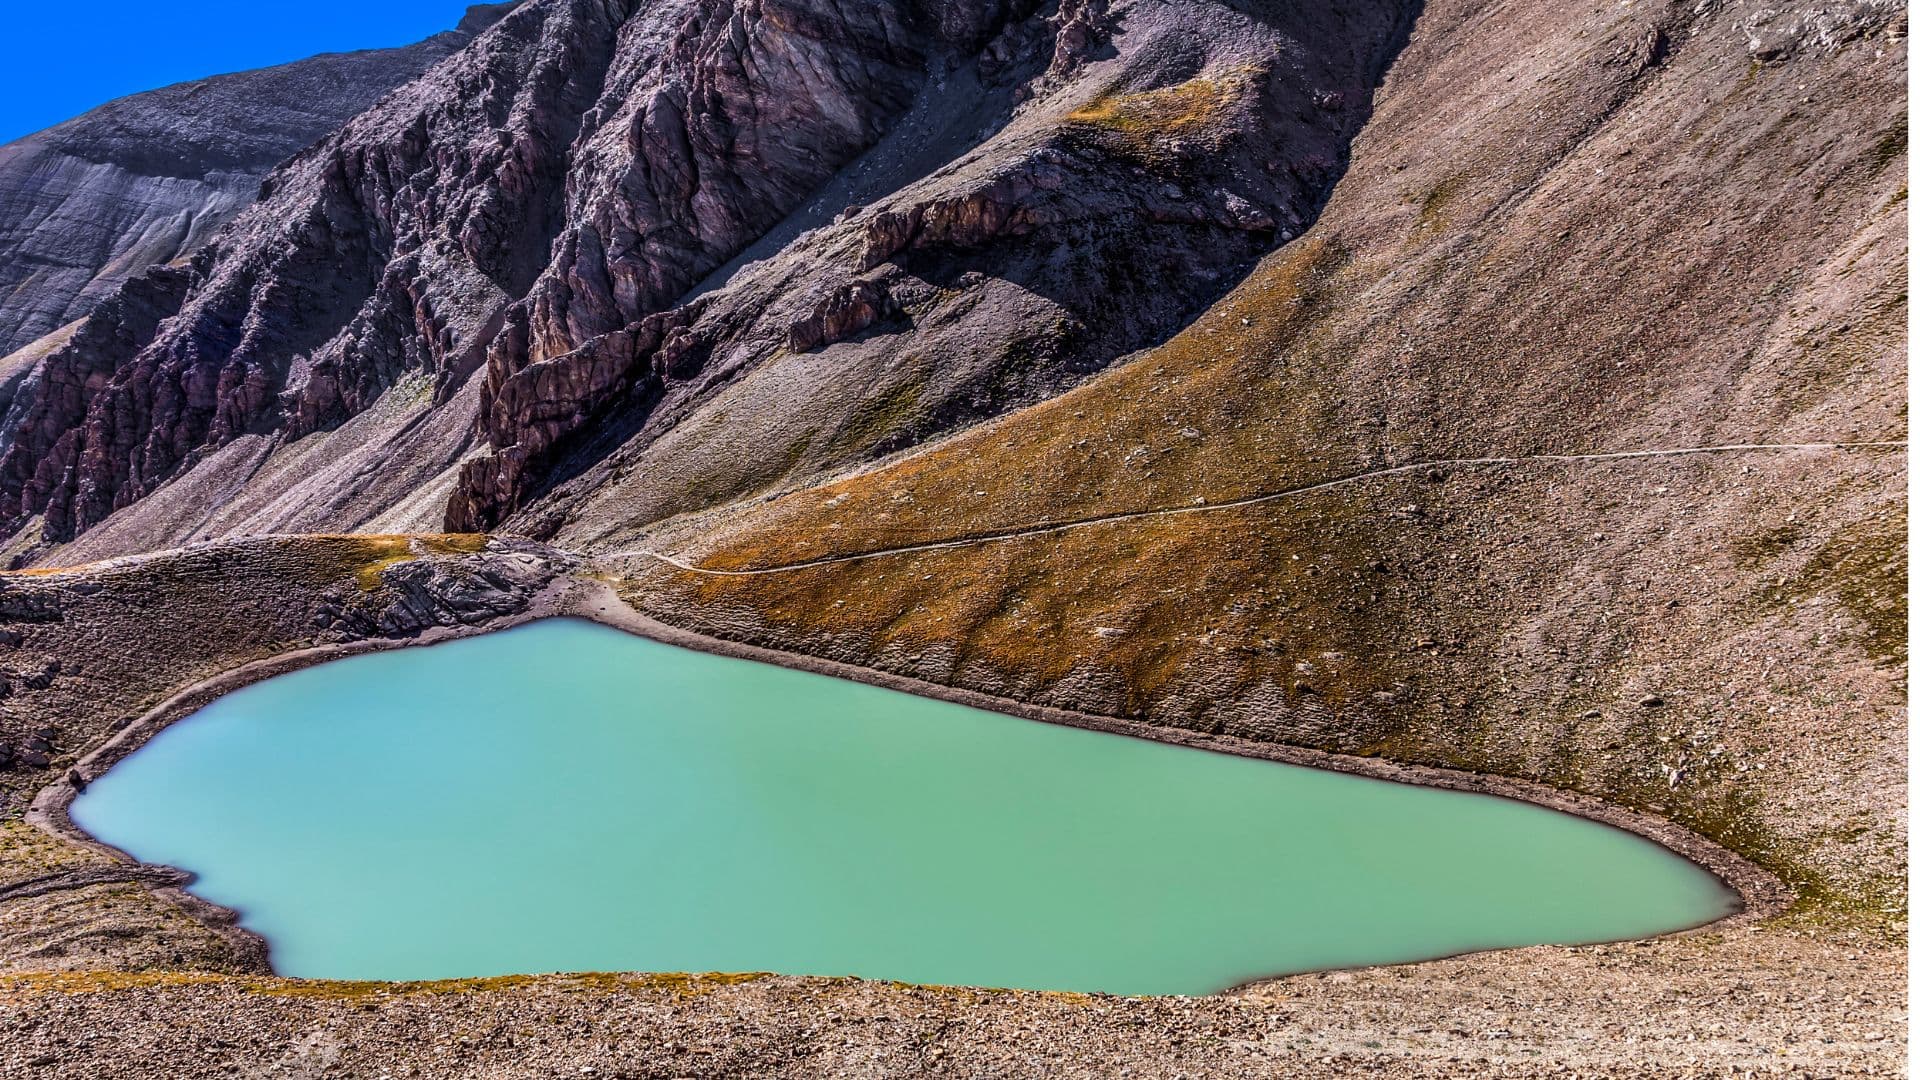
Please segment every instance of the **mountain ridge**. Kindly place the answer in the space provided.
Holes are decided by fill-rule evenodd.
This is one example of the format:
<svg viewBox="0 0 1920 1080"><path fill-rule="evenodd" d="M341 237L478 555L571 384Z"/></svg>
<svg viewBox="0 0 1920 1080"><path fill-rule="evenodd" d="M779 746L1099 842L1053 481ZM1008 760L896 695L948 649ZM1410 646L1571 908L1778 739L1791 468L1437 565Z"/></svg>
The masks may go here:
<svg viewBox="0 0 1920 1080"><path fill-rule="evenodd" d="M62 393L43 396L0 457L0 489L27 546L69 540L113 518L145 548L191 538L136 505L165 484L216 484L255 509L241 529L352 528L428 510L415 496L432 484L454 528L505 522L536 535L552 526L527 505L606 457L610 432L627 432L631 454L676 441L734 381L761 387L755 413L788 430L791 460L755 462L697 447L683 467L720 471L701 500L724 500L778 477L858 460L1045 396L1178 325L1260 252L1300 229L1333 181L1409 11L1385 0L1341 17L1253 18L1226 4L1136 6L1123 52L1113 52L1104 0L1068 0L1038 17L1012 9L897 2L852 16L810 3L650 7L544 0L521 7L463 53L269 178L262 201L189 265L182 312L123 361L71 344L47 357ZM891 178L856 197L887 203L817 219L786 250L738 268L721 290L679 297L855 171ZM333 439L362 476L406 474L404 485L296 494L261 470L315 434ZM776 369L844 338L875 354L862 367L896 372L882 388L844 367L805 389L815 404L797 411ZM431 410L409 410L415 446L372 437L374 402L401 378L431 383ZM1131 265L1146 237L1163 274ZM641 497L686 499L688 488L666 483ZM1203 46L1177 20L1210 27ZM912 416L887 415L910 395Z"/></svg>
<svg viewBox="0 0 1920 1080"><path fill-rule="evenodd" d="M115 99L63 123L0 145L0 340L0 355L12 352L86 314L117 282L150 264L172 262L203 245L257 194L259 181L269 170L463 45L512 5L477 5L458 26L409 47L321 55L256 71L219 75Z"/></svg>

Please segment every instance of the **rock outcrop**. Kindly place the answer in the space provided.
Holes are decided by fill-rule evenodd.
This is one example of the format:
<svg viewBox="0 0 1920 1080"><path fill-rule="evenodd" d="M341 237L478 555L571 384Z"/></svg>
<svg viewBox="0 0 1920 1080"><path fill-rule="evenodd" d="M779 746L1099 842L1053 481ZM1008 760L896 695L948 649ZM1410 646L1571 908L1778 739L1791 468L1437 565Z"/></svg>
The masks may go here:
<svg viewBox="0 0 1920 1080"><path fill-rule="evenodd" d="M316 624L353 637L410 638L432 627L474 626L526 611L540 591L573 567L566 557L536 546L500 543L497 550L480 551L463 558L414 558L386 568L379 573L379 587L355 592L336 591L316 616Z"/></svg>
<svg viewBox="0 0 1920 1080"><path fill-rule="evenodd" d="M119 99L64 123L0 147L0 356L21 348L90 312L119 282L151 265L169 263L196 250L257 196L260 181L271 169L460 48L513 5L475 6L457 28L408 47L319 56L296 63L185 83Z"/></svg>

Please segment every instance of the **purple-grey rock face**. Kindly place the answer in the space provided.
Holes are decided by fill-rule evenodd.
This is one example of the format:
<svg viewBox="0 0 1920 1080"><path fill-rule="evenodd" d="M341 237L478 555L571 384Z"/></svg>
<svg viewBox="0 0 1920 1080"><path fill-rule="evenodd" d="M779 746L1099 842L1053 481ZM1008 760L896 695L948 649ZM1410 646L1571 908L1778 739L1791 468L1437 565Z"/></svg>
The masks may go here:
<svg viewBox="0 0 1920 1080"><path fill-rule="evenodd" d="M270 175L260 200L186 264L138 277L44 361L43 386L0 442L0 519L59 543L99 528L93 554L234 532L445 525L600 538L888 452L1050 394L1175 329L1316 215L1413 11L1406 0L1370 0L1338 10L1223 0L871 0L530 0L459 52Z"/></svg>
<svg viewBox="0 0 1920 1080"><path fill-rule="evenodd" d="M288 65L190 82L119 99L61 124L0 147L0 355L8 354L86 314L119 282L151 265L169 263L201 246L257 196L260 181L271 169L466 44L504 10L475 8L460 27L409 47L320 56Z"/></svg>

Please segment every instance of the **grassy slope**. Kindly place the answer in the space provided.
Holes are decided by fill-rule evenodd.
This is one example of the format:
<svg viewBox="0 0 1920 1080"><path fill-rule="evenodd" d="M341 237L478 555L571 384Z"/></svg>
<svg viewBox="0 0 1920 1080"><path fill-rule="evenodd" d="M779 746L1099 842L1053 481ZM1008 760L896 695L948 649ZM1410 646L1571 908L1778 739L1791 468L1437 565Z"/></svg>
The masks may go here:
<svg viewBox="0 0 1920 1080"><path fill-rule="evenodd" d="M1432 4L1380 95L1375 118L1322 221L1176 339L1066 395L880 469L752 509L696 546L714 566L760 566L1120 510L1214 502L1410 460L1716 444L1904 438L1905 256L1904 54L1878 34L1826 55L1755 64L1729 15L1683 25L1684 13L1523 0L1486 12ZM1752 455L1407 474L1260 506L752 578L704 578L655 567L628 585L639 606L720 633L1036 700L1261 738L1523 775L1663 812L1740 850L1799 885L1818 911L1881 924L1903 911L1904 456L1857 453Z"/></svg>

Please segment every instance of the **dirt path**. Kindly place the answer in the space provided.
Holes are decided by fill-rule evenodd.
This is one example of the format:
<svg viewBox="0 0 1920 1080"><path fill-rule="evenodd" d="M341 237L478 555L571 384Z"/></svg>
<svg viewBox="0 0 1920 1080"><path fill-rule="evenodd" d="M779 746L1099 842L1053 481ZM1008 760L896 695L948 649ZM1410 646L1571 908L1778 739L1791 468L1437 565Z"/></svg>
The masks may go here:
<svg viewBox="0 0 1920 1080"><path fill-rule="evenodd" d="M791 572L889 556L950 549L1065 532L1070 530L1158 517L1229 510L1294 497L1380 477L1432 469L1504 466L1532 463L1577 463L1665 457L1756 452L1823 452L1906 448L1906 441L1871 441L1769 444L1735 444L1701 447L1578 454L1549 454L1514 457L1487 457L1425 460L1357 473L1230 501L1111 513L1066 521L1042 523L948 539L897 546L760 568L720 569L697 566L670 555L646 549L610 553L597 558L649 558L683 571L714 576L753 576Z"/></svg>

